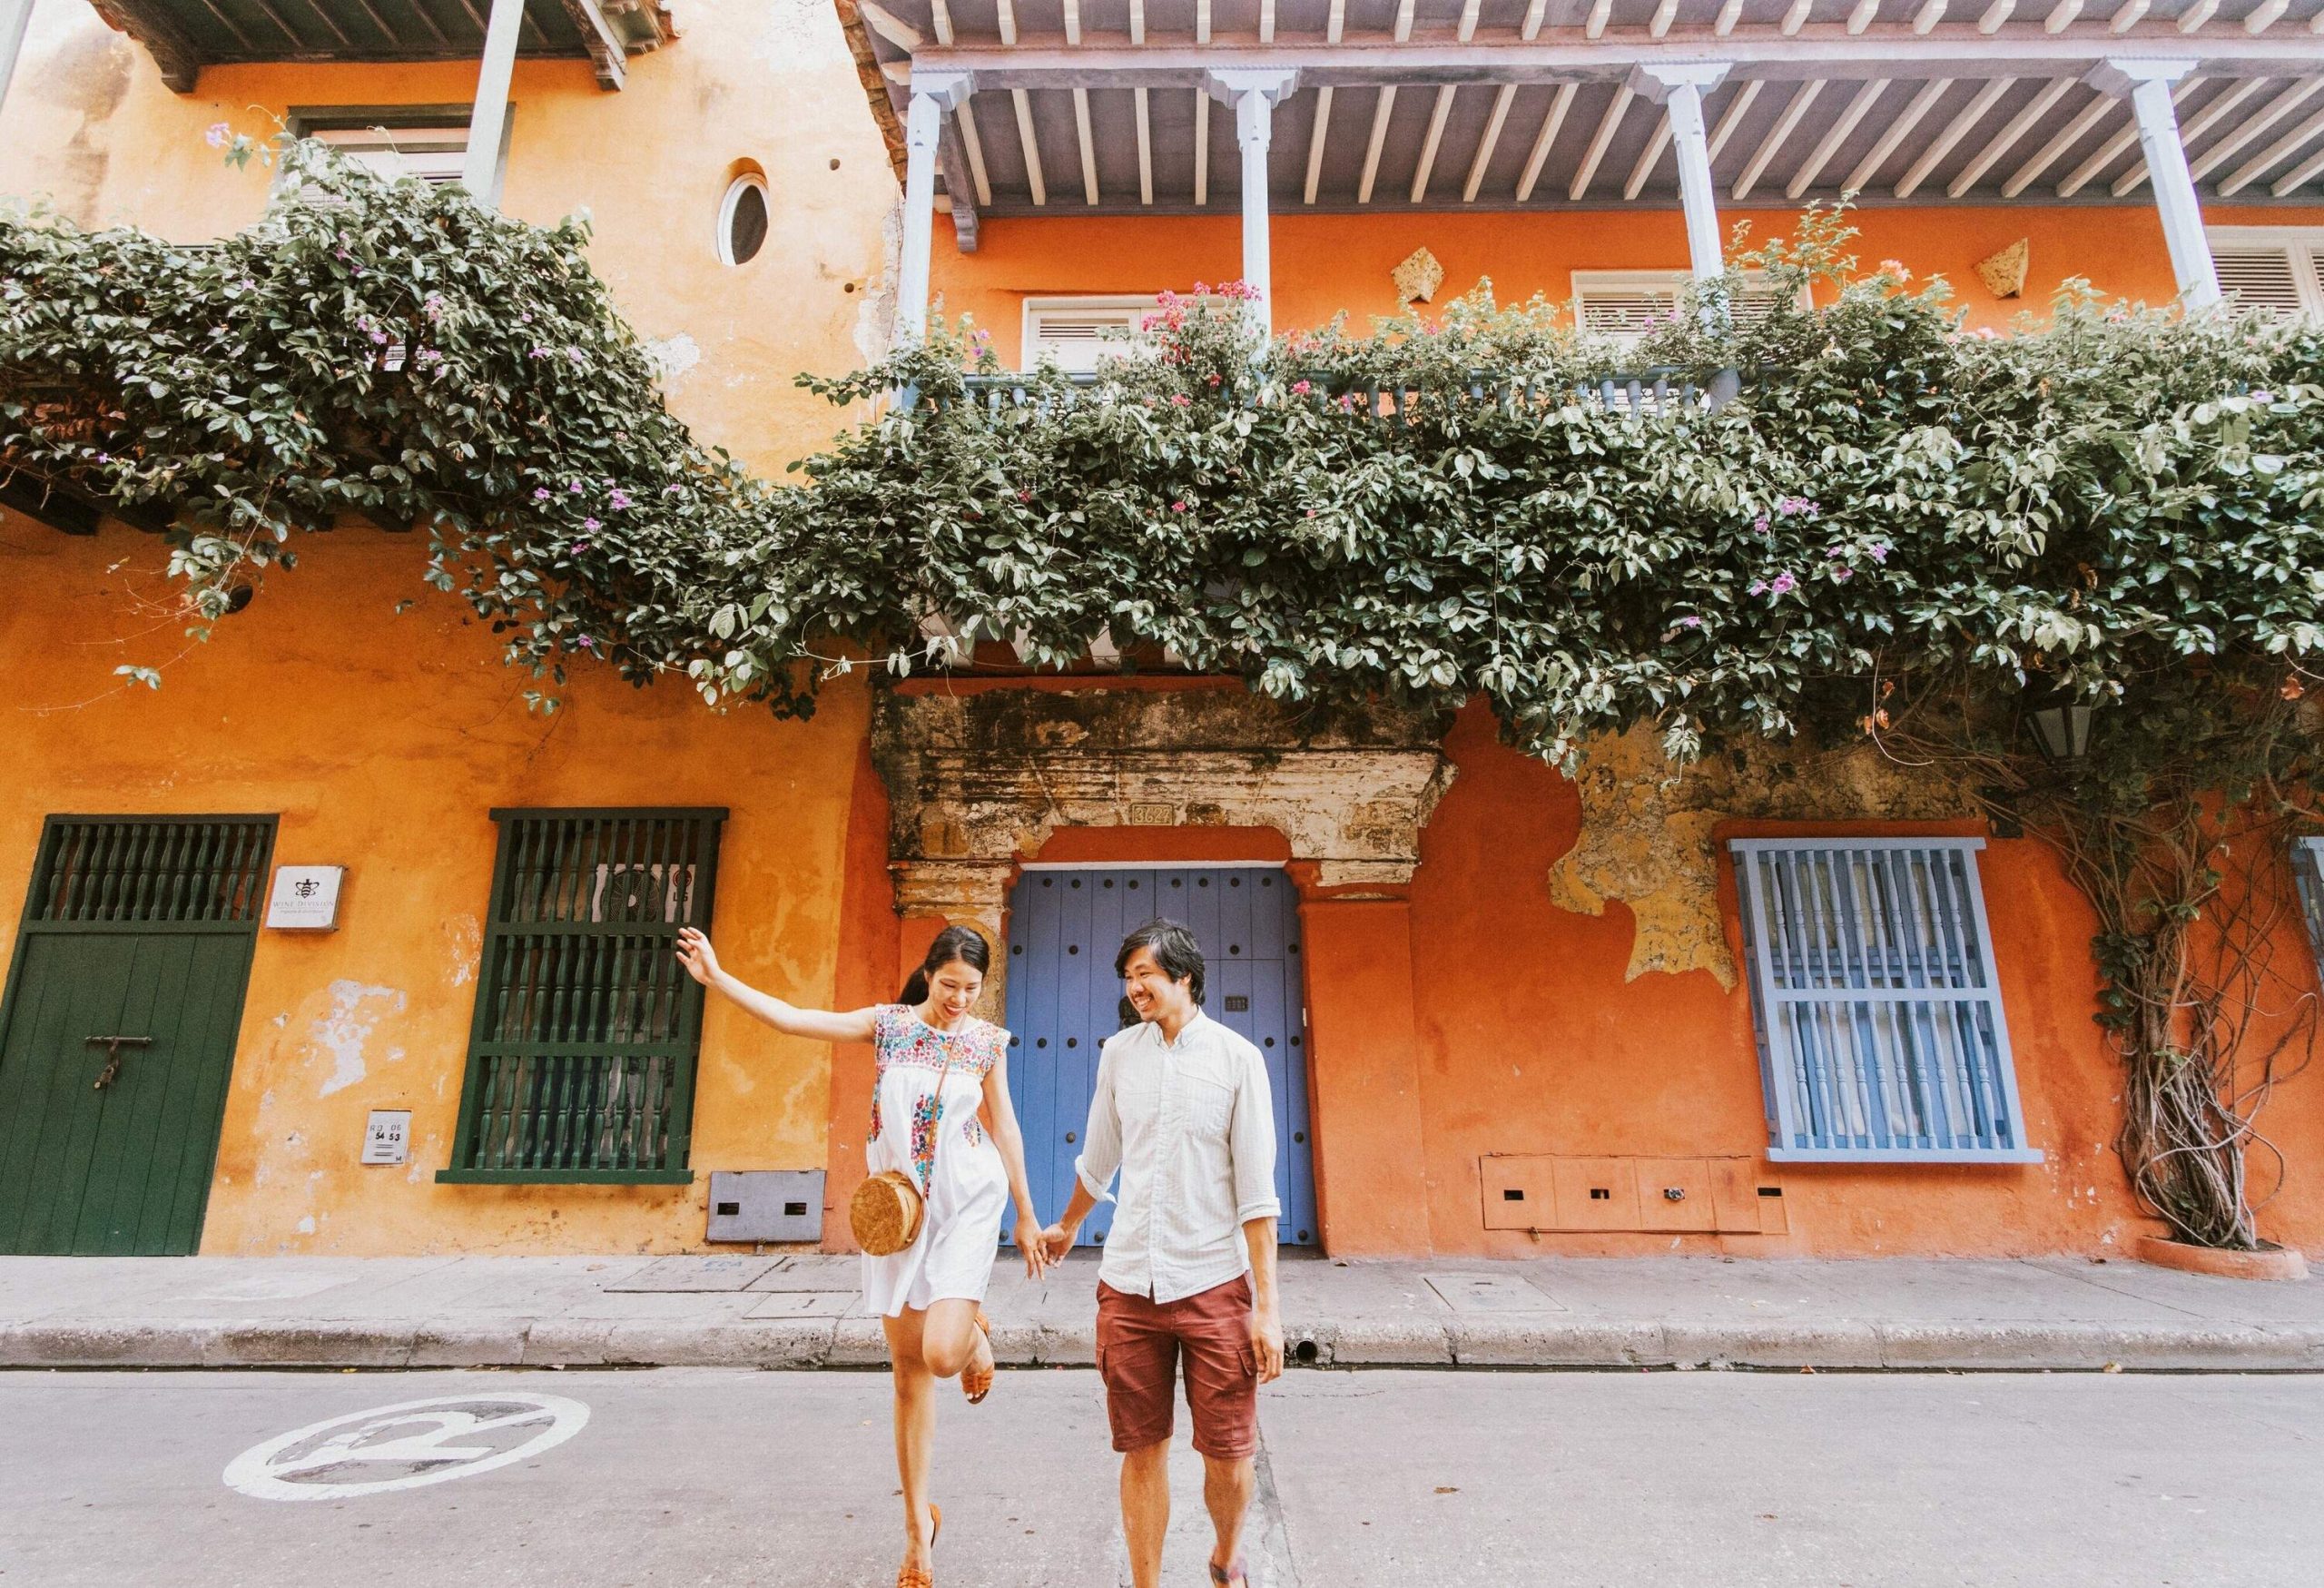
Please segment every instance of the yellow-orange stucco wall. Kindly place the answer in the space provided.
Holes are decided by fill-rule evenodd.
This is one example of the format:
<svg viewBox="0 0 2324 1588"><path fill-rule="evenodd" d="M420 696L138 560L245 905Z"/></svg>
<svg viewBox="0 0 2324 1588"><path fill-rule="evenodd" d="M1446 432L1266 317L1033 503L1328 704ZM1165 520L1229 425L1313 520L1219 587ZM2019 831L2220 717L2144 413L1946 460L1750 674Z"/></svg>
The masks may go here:
<svg viewBox="0 0 2324 1588"><path fill-rule="evenodd" d="M820 0L698 0L684 8L684 38L631 62L625 89L602 92L586 61L517 61L514 74L502 209L521 219L547 223L586 210L595 225L589 258L637 333L661 346L671 406L705 437L755 468L773 471L839 429L842 415L793 384L797 372L851 369L885 343L891 310L889 242L899 192L834 14ZM84 0L44 0L0 119L0 196L44 201L81 225L133 224L173 241L202 242L251 223L264 209L273 174L258 162L231 170L203 135L219 122L259 141L272 137L295 108L468 104L475 96L475 64L222 65L203 70L192 94L170 93L143 47L104 27ZM773 220L763 251L740 268L720 262L715 239L722 196L745 161L765 174Z"/></svg>
<svg viewBox="0 0 2324 1588"><path fill-rule="evenodd" d="M43 816L52 812L280 812L275 863L347 865L339 930L316 935L263 931L258 937L202 1241L207 1253L648 1250L701 1243L705 1182L688 1188L448 1186L431 1178L448 1161L459 1097L499 806L726 805L714 926L726 961L755 981L827 1004L839 987L849 816L862 776L867 695L842 682L810 723L779 723L762 710L715 715L683 689L635 690L601 667L580 668L555 715L534 715L521 698L533 681L501 663L498 644L460 602L419 584L423 547L411 538L340 530L167 668L162 690L123 689L111 669L178 632L155 539L116 528L79 539L0 512L0 583L42 597L15 605L0 635L0 676L13 679L0 784L0 899L23 898ZM705 1014L692 1144L698 1169L821 1168L831 1050L781 1037L719 1001ZM414 1146L409 1166L363 1168L357 1161L367 1110L410 1109Z"/></svg>

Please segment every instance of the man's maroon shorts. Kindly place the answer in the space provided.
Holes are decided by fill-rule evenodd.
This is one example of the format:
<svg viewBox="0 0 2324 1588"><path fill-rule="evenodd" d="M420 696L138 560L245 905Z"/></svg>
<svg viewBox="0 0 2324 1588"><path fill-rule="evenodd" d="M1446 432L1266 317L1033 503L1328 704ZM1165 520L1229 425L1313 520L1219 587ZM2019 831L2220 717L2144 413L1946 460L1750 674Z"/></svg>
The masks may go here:
<svg viewBox="0 0 2324 1588"><path fill-rule="evenodd" d="M1173 1381L1182 1351L1195 1450L1206 1456L1231 1461L1256 1454L1257 1360L1249 1336L1253 1295L1247 1275L1168 1304L1118 1291L1099 1281L1096 1361L1106 1387L1114 1450L1125 1453L1167 1440L1173 1435Z"/></svg>

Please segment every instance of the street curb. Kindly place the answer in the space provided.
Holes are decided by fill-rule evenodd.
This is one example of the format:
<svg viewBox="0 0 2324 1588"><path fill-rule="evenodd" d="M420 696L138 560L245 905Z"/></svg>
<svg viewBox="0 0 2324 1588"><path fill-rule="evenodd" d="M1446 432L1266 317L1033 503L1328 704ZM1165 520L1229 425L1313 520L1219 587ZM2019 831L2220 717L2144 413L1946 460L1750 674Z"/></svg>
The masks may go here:
<svg viewBox="0 0 2324 1588"><path fill-rule="evenodd" d="M1799 1325L1578 1318L1536 1314L1291 1322L1285 1335L1293 1364L1347 1367L1523 1366L1558 1368L1710 1367L2004 1371L2324 1371L2324 1327L2192 1325L2167 1327L1994 1321L1935 1324L1850 1321ZM887 1354L879 1319L856 1317L677 1324L576 1319L503 1320L486 1323L183 1320L0 1324L0 1368L414 1368L715 1366L793 1370L884 1366ZM1092 1328L1018 1321L994 1327L995 1356L1006 1366L1087 1366L1095 1360Z"/></svg>

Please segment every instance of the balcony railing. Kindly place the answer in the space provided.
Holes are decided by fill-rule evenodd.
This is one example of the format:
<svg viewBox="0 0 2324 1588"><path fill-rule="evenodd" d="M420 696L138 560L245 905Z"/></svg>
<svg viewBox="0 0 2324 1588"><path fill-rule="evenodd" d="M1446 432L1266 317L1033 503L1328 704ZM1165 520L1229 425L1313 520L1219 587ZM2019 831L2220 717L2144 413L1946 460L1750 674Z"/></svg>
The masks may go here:
<svg viewBox="0 0 2324 1588"><path fill-rule="evenodd" d="M1740 392L1744 380L1738 369L1723 369L1702 378L1700 371L1655 367L1580 380L1472 375L1463 387L1378 380L1340 380L1318 374L1298 383L1306 390L1273 383L1250 395L1253 403L1298 402L1319 408L1338 405L1349 412L1408 425L1431 407L1451 402L1540 411L1581 405L1640 419L1718 409ZM1005 413L1028 408L1042 413L1099 397L1098 375L1091 372L970 375L960 398L941 398L907 387L894 395L893 409L906 412L924 405L935 411L963 407L996 419Z"/></svg>

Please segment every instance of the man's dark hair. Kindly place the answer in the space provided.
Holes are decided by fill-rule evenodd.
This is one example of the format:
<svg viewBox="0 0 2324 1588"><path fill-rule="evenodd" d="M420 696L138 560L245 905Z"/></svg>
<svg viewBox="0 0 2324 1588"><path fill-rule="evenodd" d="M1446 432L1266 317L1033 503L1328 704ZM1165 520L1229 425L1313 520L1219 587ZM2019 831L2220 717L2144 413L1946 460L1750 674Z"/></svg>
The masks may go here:
<svg viewBox="0 0 2324 1588"><path fill-rule="evenodd" d="M1117 976L1125 975L1129 960L1140 949L1147 950L1165 974L1174 981L1188 981L1191 998L1198 1006L1204 1001L1206 979L1204 956L1195 935L1187 925L1166 918L1155 918L1127 935L1114 962Z"/></svg>

